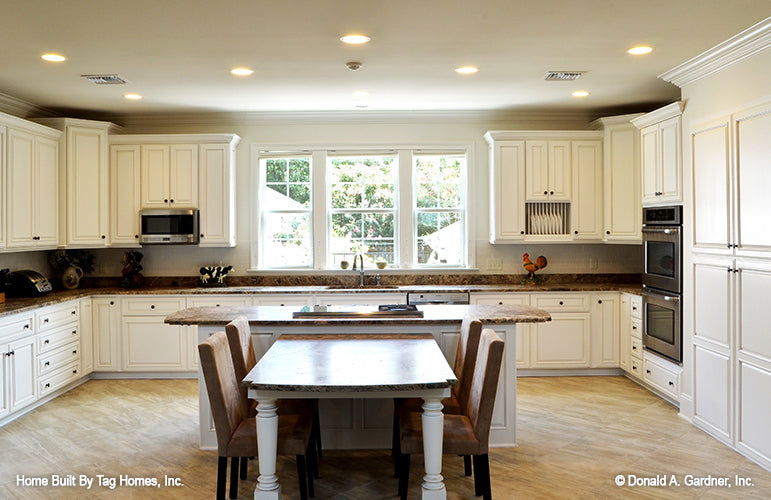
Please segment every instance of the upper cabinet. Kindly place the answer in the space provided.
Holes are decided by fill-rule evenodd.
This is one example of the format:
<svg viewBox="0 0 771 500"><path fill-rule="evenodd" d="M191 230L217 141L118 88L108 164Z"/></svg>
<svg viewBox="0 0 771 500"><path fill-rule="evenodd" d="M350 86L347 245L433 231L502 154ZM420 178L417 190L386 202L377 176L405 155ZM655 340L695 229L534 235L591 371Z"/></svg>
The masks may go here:
<svg viewBox="0 0 771 500"><path fill-rule="evenodd" d="M683 102L676 102L632 120L633 124L641 130L642 203L646 206L652 205L677 203L682 202L682 159L681 136L681 118L683 106Z"/></svg>
<svg viewBox="0 0 771 500"><path fill-rule="evenodd" d="M141 208L198 208L198 144L142 144L141 149Z"/></svg>
<svg viewBox="0 0 771 500"><path fill-rule="evenodd" d="M719 119L696 125L690 132L692 146L694 239L693 244L694 251L754 257L768 257L771 246L771 220L768 216L768 197L771 190L771 171L768 167L771 131L771 104L767 103Z"/></svg>
<svg viewBox="0 0 771 500"><path fill-rule="evenodd" d="M135 144L110 145L110 172L111 184L110 188L111 200L111 245L119 247L139 247L139 214L141 208L140 201L140 146Z"/></svg>
<svg viewBox="0 0 771 500"><path fill-rule="evenodd" d="M490 243L513 243L523 241L538 241L549 242L602 239L602 133L593 131L489 131L484 136L490 147Z"/></svg>
<svg viewBox="0 0 771 500"><path fill-rule="evenodd" d="M6 248L14 250L56 248L58 244L59 212L58 204L59 196L59 140L61 132L8 115L0 114L0 126L5 126L5 190L2 194L7 201L5 205L6 214L5 243Z"/></svg>
<svg viewBox="0 0 771 500"><path fill-rule="evenodd" d="M93 248L104 247L110 245L109 178L108 134L118 128L113 123L65 118L37 119L36 122L55 128L64 132L60 142L60 180L61 214L60 221L61 241L67 248Z"/></svg>

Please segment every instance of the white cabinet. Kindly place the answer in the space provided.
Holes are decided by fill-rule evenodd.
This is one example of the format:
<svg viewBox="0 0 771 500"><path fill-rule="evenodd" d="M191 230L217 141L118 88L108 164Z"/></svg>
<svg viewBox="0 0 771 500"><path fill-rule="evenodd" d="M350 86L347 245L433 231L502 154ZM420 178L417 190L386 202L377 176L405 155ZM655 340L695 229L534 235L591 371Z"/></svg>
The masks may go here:
<svg viewBox="0 0 771 500"><path fill-rule="evenodd" d="M519 242L523 240L525 236L525 142L521 140L506 140L499 138L499 134L489 132L484 135L489 145L489 183L489 242L494 243L504 243Z"/></svg>
<svg viewBox="0 0 771 500"><path fill-rule="evenodd" d="M603 128L603 202L604 240L610 242L641 243L641 225L642 215L641 206L639 130L630 122L641 114L632 114L598 119L594 124Z"/></svg>
<svg viewBox="0 0 771 500"><path fill-rule="evenodd" d="M93 359L95 372L108 371L120 371L121 367L119 339L120 317L119 299L115 297L100 297L92 298Z"/></svg>
<svg viewBox="0 0 771 500"><path fill-rule="evenodd" d="M145 296L145 297L122 298L121 342L123 371L192 371L190 364L188 330L186 326L165 324L164 320L167 315L185 308L185 299L177 297Z"/></svg>
<svg viewBox="0 0 771 500"><path fill-rule="evenodd" d="M254 298L254 305L263 306L275 306L298 307L313 305L314 301L312 296L305 294L290 294L288 295L256 295Z"/></svg>
<svg viewBox="0 0 771 500"><path fill-rule="evenodd" d="M110 146L111 198L111 236L110 241L112 246L119 247L139 247L139 212L141 208L140 197L140 146L136 144L121 144Z"/></svg>
<svg viewBox="0 0 771 500"><path fill-rule="evenodd" d="M70 302L49 307L36 311L35 315L37 327L36 343L37 389L39 397L43 397L77 380L83 376L81 366L80 301L76 300Z"/></svg>
<svg viewBox="0 0 771 500"><path fill-rule="evenodd" d="M571 201L571 174L572 170L571 155L571 141L526 141L526 147L526 201Z"/></svg>
<svg viewBox="0 0 771 500"><path fill-rule="evenodd" d="M198 144L142 144L141 149L141 208L198 208Z"/></svg>
<svg viewBox="0 0 771 500"><path fill-rule="evenodd" d="M35 374L36 343L34 335L29 335L10 340L0 339L0 354L2 354L2 388L4 395L0 401L0 416L12 413L34 402L38 398Z"/></svg>
<svg viewBox="0 0 771 500"><path fill-rule="evenodd" d="M683 102L676 102L635 119L631 121L641 130L642 205L653 205L665 203L677 203L682 201L682 159L681 136L681 118Z"/></svg>
<svg viewBox="0 0 771 500"><path fill-rule="evenodd" d="M592 343L591 364L592 368L612 368L619 367L619 341L621 326L620 294L615 292L593 294L591 310L592 322Z"/></svg>
<svg viewBox="0 0 771 500"><path fill-rule="evenodd" d="M81 364L82 376L86 376L93 372L93 333L92 298L85 298L80 301L80 338Z"/></svg>
<svg viewBox="0 0 771 500"><path fill-rule="evenodd" d="M483 305L530 305L530 300L529 294L503 293L475 293L470 296L470 304ZM520 323L516 325L516 362L517 368L530 368L530 325L526 323ZM449 359L454 360L454 355L455 351L453 350Z"/></svg>
<svg viewBox="0 0 771 500"><path fill-rule="evenodd" d="M681 367L646 350L643 355L643 381L661 395L674 402L679 402L679 395L680 375L682 371Z"/></svg>
<svg viewBox="0 0 771 500"><path fill-rule="evenodd" d="M236 245L235 196L235 150L238 140L234 139L227 143L200 145L199 188L200 216L200 247L232 247Z"/></svg>
<svg viewBox="0 0 771 500"><path fill-rule="evenodd" d="M36 124L29 124L38 128L20 129L9 127L7 133L6 191L7 195L6 213L7 219L6 245L10 250L54 248L58 245L58 223L59 177L58 172L59 150L58 139L62 133Z"/></svg>
<svg viewBox="0 0 771 500"><path fill-rule="evenodd" d="M0 124L0 196L6 197L5 183L6 181L6 157L5 153L6 149L6 127ZM0 203L0 250L3 250L6 246L6 221L5 217L6 211L5 203ZM1 411L2 406L0 406L0 413Z"/></svg>
<svg viewBox="0 0 771 500"><path fill-rule="evenodd" d="M552 321L543 323L535 323L531 325L531 368L589 368L591 364L591 314L589 310L589 294L531 294L531 305L545 310L550 313Z"/></svg>
<svg viewBox="0 0 771 500"><path fill-rule="evenodd" d="M595 141L571 141L572 150L573 192L571 207L571 228L573 232L573 240L602 240L602 208L603 204L602 183L602 144L600 140Z"/></svg>

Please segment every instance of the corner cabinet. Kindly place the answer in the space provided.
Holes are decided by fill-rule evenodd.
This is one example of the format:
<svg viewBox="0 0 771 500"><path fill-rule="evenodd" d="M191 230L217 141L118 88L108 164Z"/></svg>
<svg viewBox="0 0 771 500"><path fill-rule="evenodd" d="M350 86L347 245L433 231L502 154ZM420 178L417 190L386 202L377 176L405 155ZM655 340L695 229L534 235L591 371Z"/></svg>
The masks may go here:
<svg viewBox="0 0 771 500"><path fill-rule="evenodd" d="M490 243L517 243L522 241L549 242L602 239L602 133L594 131L488 131L483 138L489 143L490 179L489 193L490 211Z"/></svg>
<svg viewBox="0 0 771 500"><path fill-rule="evenodd" d="M632 120L633 124L640 129L642 181L642 205L654 205L666 203L677 203L682 202L682 169L681 118L684 102L676 102Z"/></svg>

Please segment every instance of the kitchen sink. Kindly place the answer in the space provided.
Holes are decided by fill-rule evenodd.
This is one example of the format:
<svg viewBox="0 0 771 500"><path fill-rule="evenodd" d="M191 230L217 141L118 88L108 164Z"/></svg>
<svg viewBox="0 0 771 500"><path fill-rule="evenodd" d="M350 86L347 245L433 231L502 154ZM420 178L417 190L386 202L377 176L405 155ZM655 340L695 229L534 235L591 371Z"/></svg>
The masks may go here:
<svg viewBox="0 0 771 500"><path fill-rule="evenodd" d="M292 313L293 318L354 318L409 317L423 317L424 313L413 306L402 305L372 306L305 306L301 309Z"/></svg>
<svg viewBox="0 0 771 500"><path fill-rule="evenodd" d="M344 285L330 285L322 287L330 290L337 289L363 290L394 290L399 288L399 286L393 285L366 285L362 286L354 285L356 286Z"/></svg>

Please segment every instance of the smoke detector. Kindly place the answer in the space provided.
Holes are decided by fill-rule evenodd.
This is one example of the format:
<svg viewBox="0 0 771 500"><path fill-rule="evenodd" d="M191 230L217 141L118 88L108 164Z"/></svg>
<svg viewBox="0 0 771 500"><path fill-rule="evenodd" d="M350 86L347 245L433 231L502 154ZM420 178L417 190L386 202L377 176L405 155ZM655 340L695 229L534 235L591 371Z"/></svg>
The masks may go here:
<svg viewBox="0 0 771 500"><path fill-rule="evenodd" d="M90 75L81 75L81 77L85 78L89 81L95 84L101 85L110 84L125 84L130 82L118 74L92 74Z"/></svg>
<svg viewBox="0 0 771 500"><path fill-rule="evenodd" d="M584 72L582 71L549 71L544 78L545 81L571 81L576 80L581 77Z"/></svg>
<svg viewBox="0 0 771 500"><path fill-rule="evenodd" d="M346 65L347 68L352 71L356 71L360 69L363 63L359 62L347 62Z"/></svg>

